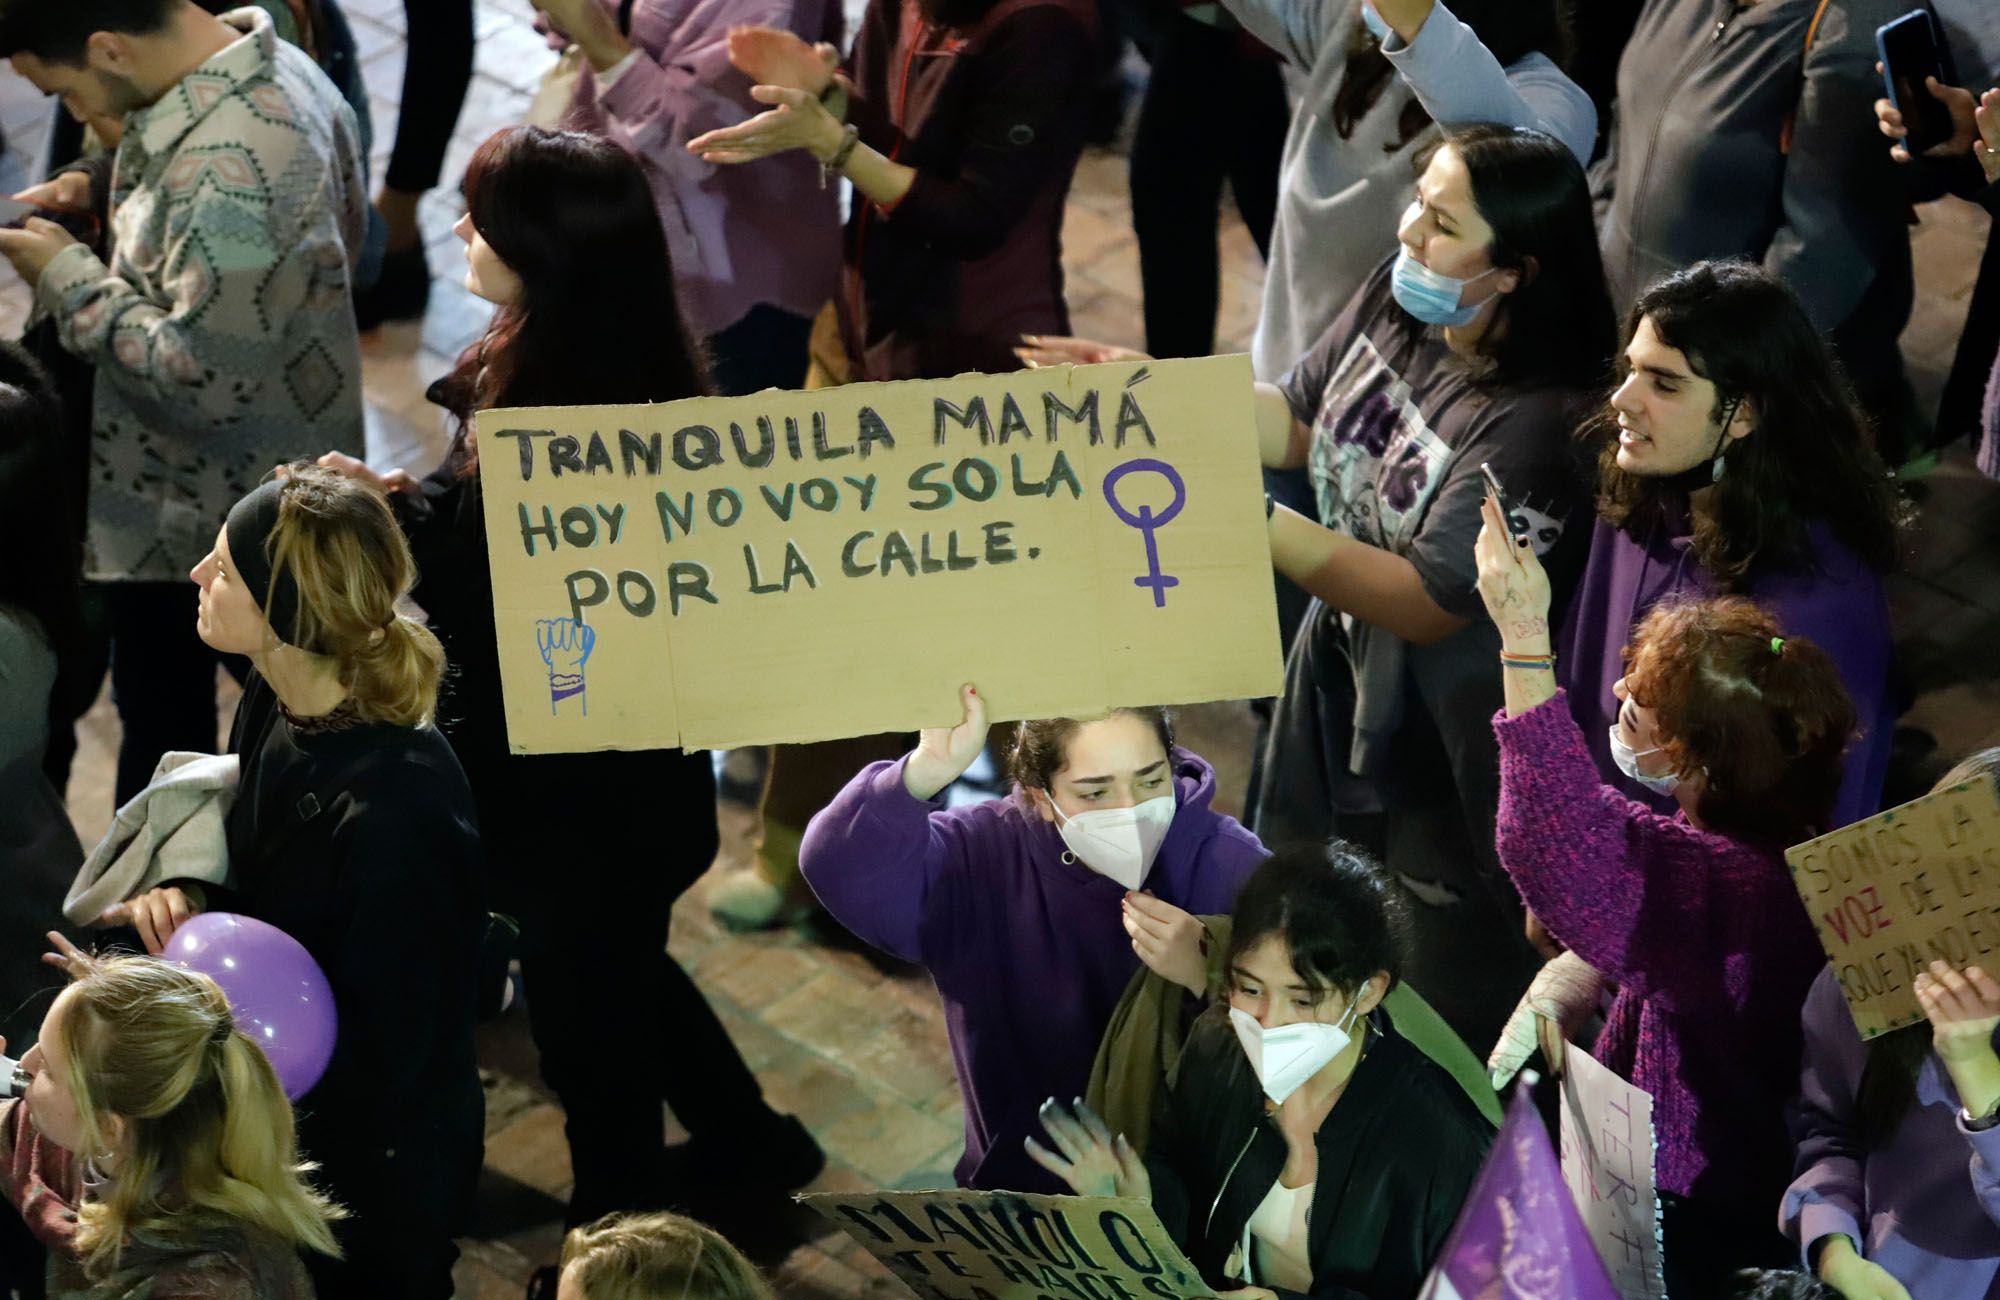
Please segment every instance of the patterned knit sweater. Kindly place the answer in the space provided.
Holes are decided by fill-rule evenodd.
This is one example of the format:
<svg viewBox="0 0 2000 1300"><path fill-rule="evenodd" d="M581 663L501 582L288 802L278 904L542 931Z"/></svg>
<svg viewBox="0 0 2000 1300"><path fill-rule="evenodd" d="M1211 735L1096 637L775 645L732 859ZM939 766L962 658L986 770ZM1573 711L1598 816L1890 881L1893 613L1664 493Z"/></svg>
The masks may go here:
<svg viewBox="0 0 2000 1300"><path fill-rule="evenodd" d="M361 246L366 196L356 122L340 95L306 54L278 40L267 15L255 8L232 11L222 19L245 33L184 77L156 103L128 115L113 167L108 264L83 244L64 248L36 284L37 306L56 320L64 347L96 366L86 568L96 579L179 581L210 547L228 508L280 461L336 449L362 454L363 436L358 335L349 297L349 272Z"/></svg>
<svg viewBox="0 0 2000 1300"><path fill-rule="evenodd" d="M1520 716L1495 720L1502 761L1497 843L1501 861L1528 905L1557 939L1619 986L1593 1056L1654 1097L1659 1186L1753 1221L1772 1222L1792 1166L1783 1108L1797 1087L1801 1046L1800 1007L1825 958L1780 852L1696 829L1681 815L1665 817L1602 785L1565 697L1561 694Z"/></svg>

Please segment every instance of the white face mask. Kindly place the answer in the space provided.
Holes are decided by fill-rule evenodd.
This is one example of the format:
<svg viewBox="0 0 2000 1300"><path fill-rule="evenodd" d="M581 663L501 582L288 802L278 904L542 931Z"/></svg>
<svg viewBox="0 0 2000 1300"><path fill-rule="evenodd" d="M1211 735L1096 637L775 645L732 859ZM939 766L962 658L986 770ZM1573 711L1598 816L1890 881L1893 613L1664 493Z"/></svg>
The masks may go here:
<svg viewBox="0 0 2000 1300"><path fill-rule="evenodd" d="M1072 857L1090 870L1117 882L1130 891L1137 891L1148 874L1177 810L1174 795L1157 796L1128 808L1091 810L1066 818L1050 793L1049 802L1058 820L1059 832Z"/></svg>
<svg viewBox="0 0 2000 1300"><path fill-rule="evenodd" d="M1661 752L1658 747L1636 753L1623 739L1618 725L1614 722L1609 729L1609 739L1611 754L1619 771L1629 779L1654 792L1664 795L1672 795L1681 781L1677 773L1670 772L1659 775L1650 775L1640 772L1637 759Z"/></svg>
<svg viewBox="0 0 2000 1300"><path fill-rule="evenodd" d="M1232 1008L1228 1015L1267 1097L1275 1104L1282 1104L1290 1095L1349 1046L1352 1038L1346 1026L1352 1022L1358 1003L1352 1001L1339 1023L1301 1022L1266 1030L1257 1019L1240 1009Z"/></svg>

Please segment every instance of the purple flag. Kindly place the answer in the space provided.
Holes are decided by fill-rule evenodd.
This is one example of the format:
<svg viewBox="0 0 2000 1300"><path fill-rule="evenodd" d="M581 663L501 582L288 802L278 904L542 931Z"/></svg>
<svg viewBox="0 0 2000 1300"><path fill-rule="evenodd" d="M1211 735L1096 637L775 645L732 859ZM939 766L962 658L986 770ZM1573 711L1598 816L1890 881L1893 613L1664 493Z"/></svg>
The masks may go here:
<svg viewBox="0 0 2000 1300"><path fill-rule="evenodd" d="M1558 1160L1525 1085L1517 1087L1505 1120L1419 1300L1620 1300L1563 1179Z"/></svg>

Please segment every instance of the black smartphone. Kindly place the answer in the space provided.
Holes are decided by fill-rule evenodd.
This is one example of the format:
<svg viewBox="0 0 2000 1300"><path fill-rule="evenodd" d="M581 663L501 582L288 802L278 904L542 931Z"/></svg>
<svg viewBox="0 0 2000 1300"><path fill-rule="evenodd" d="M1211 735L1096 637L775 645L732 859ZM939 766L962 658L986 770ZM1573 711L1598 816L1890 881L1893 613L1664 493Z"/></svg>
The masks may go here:
<svg viewBox="0 0 2000 1300"><path fill-rule="evenodd" d="M1526 537L1525 521L1517 516L1512 507L1512 503L1489 463L1482 461L1479 468L1489 493L1496 502L1511 534L1517 538Z"/></svg>
<svg viewBox="0 0 2000 1300"><path fill-rule="evenodd" d="M1877 29L1877 44L1888 98L1900 112L1908 134L1902 143L1912 156L1950 139L1955 129L1948 108L1930 93L1925 78L1934 77L1942 84L1953 84L1944 46L1928 9L1916 9Z"/></svg>
<svg viewBox="0 0 2000 1300"><path fill-rule="evenodd" d="M12 197L0 197L0 227L20 228L31 217L38 217L57 223L77 239L86 243L96 243L100 233L100 222L94 214L86 211L37 204Z"/></svg>

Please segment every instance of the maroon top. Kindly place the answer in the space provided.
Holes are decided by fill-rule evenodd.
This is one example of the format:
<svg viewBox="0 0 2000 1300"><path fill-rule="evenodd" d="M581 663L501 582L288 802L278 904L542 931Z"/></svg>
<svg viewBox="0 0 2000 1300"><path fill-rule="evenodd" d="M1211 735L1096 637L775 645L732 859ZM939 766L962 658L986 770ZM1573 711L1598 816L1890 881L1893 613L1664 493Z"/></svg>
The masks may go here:
<svg viewBox="0 0 2000 1300"><path fill-rule="evenodd" d="M848 113L863 142L919 173L909 193L889 209L857 197L845 235L845 272L840 303L843 340L862 380L948 377L965 371L1004 372L1020 368L1012 350L1022 333L1067 333L1060 251L1063 205L1081 148L1090 88L1095 85L1095 0L1003 0L969 31L943 30L925 23L914 0L870 0L847 68L856 88Z"/></svg>

